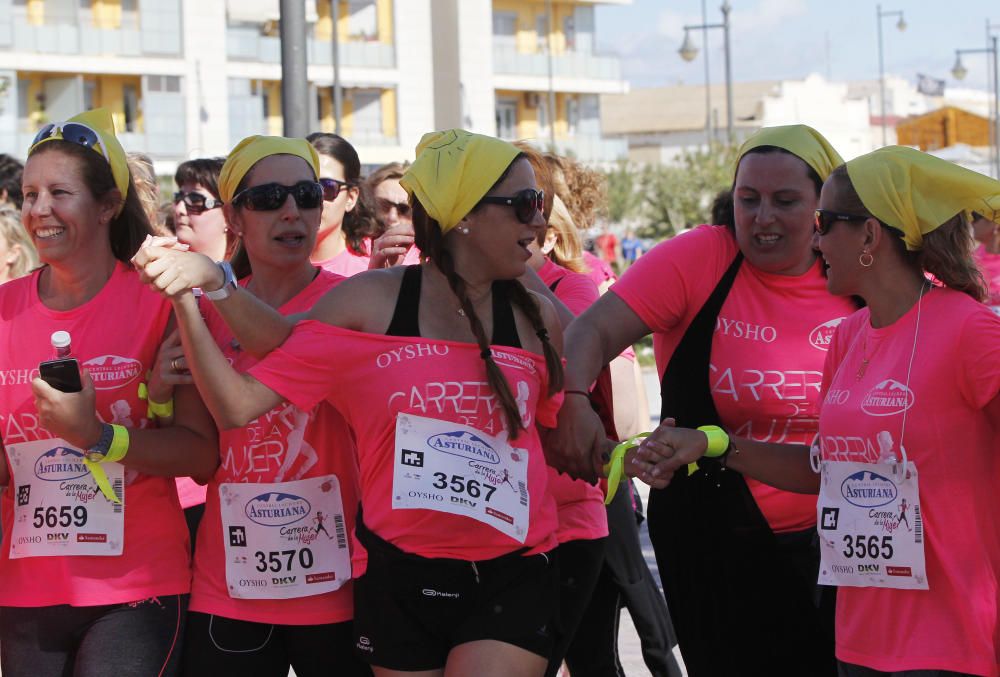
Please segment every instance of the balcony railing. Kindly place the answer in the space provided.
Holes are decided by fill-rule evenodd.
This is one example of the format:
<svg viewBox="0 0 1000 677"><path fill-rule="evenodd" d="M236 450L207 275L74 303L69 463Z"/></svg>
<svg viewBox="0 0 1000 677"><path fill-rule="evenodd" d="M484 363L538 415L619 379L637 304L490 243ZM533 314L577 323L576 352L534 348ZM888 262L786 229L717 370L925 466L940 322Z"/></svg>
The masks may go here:
<svg viewBox="0 0 1000 677"><path fill-rule="evenodd" d="M628 155L628 145L625 139L610 139L594 135L584 135L580 134L563 139L556 139L556 147L557 153L574 157L584 162L612 163Z"/></svg>
<svg viewBox="0 0 1000 677"><path fill-rule="evenodd" d="M11 29L9 45L15 51L50 54L134 56L151 55L175 55L180 53L180 36L178 32L149 29L106 29L70 24L51 24L35 25L19 18L14 18L11 23Z"/></svg>
<svg viewBox="0 0 1000 677"><path fill-rule="evenodd" d="M605 80L622 80L620 59L613 56L605 56L571 51L552 56L553 76L563 78L579 78ZM512 46L494 45L494 72L498 74L536 76L544 77L548 75L548 56L544 53L522 53Z"/></svg>
<svg viewBox="0 0 1000 677"><path fill-rule="evenodd" d="M257 27L229 26L227 30L227 53L230 59L268 63L281 63L280 38L261 35ZM393 45L367 41L347 41L338 43L340 66L376 68L395 68L395 51ZM310 64L332 65L332 49L330 41L319 41L308 37L308 59Z"/></svg>

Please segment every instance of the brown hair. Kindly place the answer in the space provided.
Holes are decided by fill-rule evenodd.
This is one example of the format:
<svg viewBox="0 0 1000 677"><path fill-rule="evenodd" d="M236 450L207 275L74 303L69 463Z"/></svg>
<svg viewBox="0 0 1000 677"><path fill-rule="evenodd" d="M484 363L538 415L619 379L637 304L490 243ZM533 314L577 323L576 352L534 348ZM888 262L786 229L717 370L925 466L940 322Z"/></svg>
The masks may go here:
<svg viewBox="0 0 1000 677"><path fill-rule="evenodd" d="M145 211L141 202L130 172L127 192L120 213L113 217L109 225L109 242L114 257L127 264L139 249L147 235L154 234ZM106 199L111 191L117 189L109 162L100 154L89 148L60 139L53 139L35 147L28 158L47 152L60 152L76 159L80 172L80 176L93 197L98 200Z"/></svg>
<svg viewBox="0 0 1000 677"><path fill-rule="evenodd" d="M15 264L10 267L10 279L21 277L39 266L39 261L37 252L26 231L22 224L19 212L9 207L2 207L0 211L0 235L6 242L9 248L18 245L20 254Z"/></svg>
<svg viewBox="0 0 1000 677"><path fill-rule="evenodd" d="M577 228L586 231L594 225L598 217L603 214L607 204L607 186L606 177L601 173L587 167L581 163L570 158L548 154L544 157L549 162L556 192L566 205Z"/></svg>
<svg viewBox="0 0 1000 677"><path fill-rule="evenodd" d="M373 172L362 182L359 202L364 202L367 210L371 213L375 228L371 236L373 239L382 235L387 228L377 217L375 191L380 184L389 180L400 180L406 172L406 165L398 162L391 162L380 167Z"/></svg>
<svg viewBox="0 0 1000 677"><path fill-rule="evenodd" d="M949 288L965 293L979 301L984 301L988 296L988 288L974 260L975 242L964 213L960 212L946 221L934 230L924 235L922 249L915 251L908 250L898 229L881 221L883 228L893 236L890 240L897 251L907 262L918 270L930 273ZM835 181L838 189L839 207L852 213L876 217L866 208L852 183L845 165L841 165L832 172L829 179Z"/></svg>
<svg viewBox="0 0 1000 677"><path fill-rule="evenodd" d="M152 160L147 154L136 152L129 152L127 156L127 164L139 198L147 215L148 220L155 231L166 231L161 221L159 190Z"/></svg>
<svg viewBox="0 0 1000 677"><path fill-rule="evenodd" d="M179 187L185 183L200 184L217 200L221 200L218 185L218 180L225 161L224 157L214 157L212 158L201 158L189 160L178 165L174 177L175 184Z"/></svg>
<svg viewBox="0 0 1000 677"><path fill-rule="evenodd" d="M486 367L487 379L503 410L510 439L515 439L523 427L517 401L504 374L493 359L489 341L482 324L467 294L465 280L455 271L453 259L445 244L439 223L429 216L418 199L413 197L413 222L416 246L445 276L452 290L459 301L480 349L480 353ZM501 287L508 292L508 300L520 308L528 318L541 341L549 378L547 395L551 396L562 389L563 374L561 360L550 340L537 302L518 280L512 280Z"/></svg>

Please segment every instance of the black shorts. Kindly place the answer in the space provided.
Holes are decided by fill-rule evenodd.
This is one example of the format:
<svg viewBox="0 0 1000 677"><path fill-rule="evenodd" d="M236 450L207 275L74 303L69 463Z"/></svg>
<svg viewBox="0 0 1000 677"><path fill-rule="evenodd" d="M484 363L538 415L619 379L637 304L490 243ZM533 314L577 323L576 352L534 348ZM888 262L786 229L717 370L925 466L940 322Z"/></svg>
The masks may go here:
<svg viewBox="0 0 1000 677"><path fill-rule="evenodd" d="M479 640L493 640L508 643L548 659L554 643L552 623L558 599L558 578L556 566L546 554L527 556L516 553L491 560L473 562L453 559L429 559L406 553L368 532L362 537L363 526L358 528L359 536L369 552L367 572L354 582L355 615L354 622L356 649L364 660L375 666L396 670L413 671L444 668L450 649L461 644Z"/></svg>

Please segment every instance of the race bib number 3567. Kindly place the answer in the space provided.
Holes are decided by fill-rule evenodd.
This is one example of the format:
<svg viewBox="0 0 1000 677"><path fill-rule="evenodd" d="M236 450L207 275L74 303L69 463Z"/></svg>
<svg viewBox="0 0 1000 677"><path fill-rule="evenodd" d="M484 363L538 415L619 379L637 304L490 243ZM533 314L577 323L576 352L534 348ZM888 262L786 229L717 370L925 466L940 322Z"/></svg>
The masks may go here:
<svg viewBox="0 0 1000 677"><path fill-rule="evenodd" d="M527 487L528 452L524 449L513 448L506 442L465 425L407 414L399 414L396 427L392 509L424 509L465 516L492 527L522 543L527 537L530 505Z"/></svg>

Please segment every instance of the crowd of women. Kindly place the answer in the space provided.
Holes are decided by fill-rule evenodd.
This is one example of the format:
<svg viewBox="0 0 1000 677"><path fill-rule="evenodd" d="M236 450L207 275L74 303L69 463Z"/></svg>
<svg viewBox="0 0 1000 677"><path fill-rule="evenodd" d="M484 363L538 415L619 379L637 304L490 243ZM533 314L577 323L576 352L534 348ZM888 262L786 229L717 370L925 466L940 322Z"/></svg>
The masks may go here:
<svg viewBox="0 0 1000 677"><path fill-rule="evenodd" d="M1000 183L912 149L886 147L845 163L822 135L802 125L763 129L743 143L733 175L731 216L654 246L618 280L586 256L579 239L590 195L574 161L459 129L426 134L411 166L387 165L363 179L357 151L341 136L248 137L223 158L194 159L178 166L172 210L161 220L150 166L122 149L107 111L94 110L42 128L28 152L21 185L23 229L43 265L0 287L0 409L4 449L0 575L0 667L5 675L275 675L557 675L624 675L614 648L623 603L642 621L644 659L654 675L681 674L670 650L676 640L691 677L757 675L1000 675L1000 534L995 497L1000 447L1000 325L982 272L995 264ZM631 344L652 333L663 399L660 427L649 433ZM639 553L634 493L620 470L652 486L648 517L666 604ZM79 363L79 389L39 377L39 364L51 360L57 331L59 350Z"/></svg>

